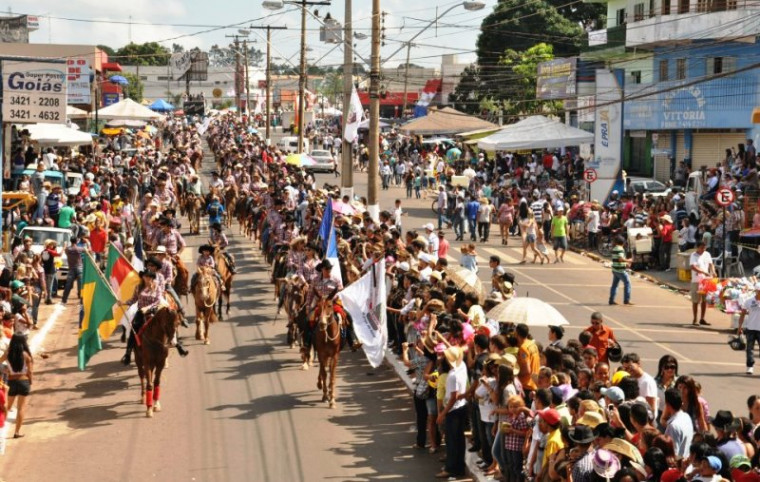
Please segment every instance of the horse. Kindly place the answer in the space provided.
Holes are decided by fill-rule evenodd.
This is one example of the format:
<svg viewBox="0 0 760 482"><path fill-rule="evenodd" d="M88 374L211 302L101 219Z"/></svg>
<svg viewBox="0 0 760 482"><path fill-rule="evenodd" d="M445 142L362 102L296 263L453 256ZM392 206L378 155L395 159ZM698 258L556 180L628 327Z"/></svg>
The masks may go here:
<svg viewBox="0 0 760 482"><path fill-rule="evenodd" d="M343 318L334 311L332 297L322 297L319 302L320 313L314 336L314 342L320 366L317 385L317 389L322 389L323 393L322 401L329 401L330 408L335 408L335 376L341 345L341 328L344 323ZM328 368L330 378L328 387L327 372Z"/></svg>
<svg viewBox="0 0 760 482"><path fill-rule="evenodd" d="M234 216L233 212L236 204L237 196L237 190L235 186L230 186L224 190L224 205L227 212L225 221L228 229L232 227L232 221Z"/></svg>
<svg viewBox="0 0 760 482"><path fill-rule="evenodd" d="M218 316L220 320L223 320L222 311L222 306L226 300L226 309L225 314L229 314L230 308L231 287L232 285L233 275L229 267L227 258L222 251L217 248L214 255L217 270L220 276L222 284L222 292L218 299Z"/></svg>
<svg viewBox="0 0 760 482"><path fill-rule="evenodd" d="M210 324L217 321L217 317L214 309L219 298L219 289L216 278L210 268L201 268L198 273L195 284L193 288L193 296L195 301L196 313L196 340L201 340L206 344L210 344L208 334Z"/></svg>
<svg viewBox="0 0 760 482"><path fill-rule="evenodd" d="M179 297L180 296L187 296L189 293L188 283L189 279L189 272L185 265L180 258L177 256L172 259L176 271L176 275L172 286Z"/></svg>
<svg viewBox="0 0 760 482"><path fill-rule="evenodd" d="M183 209L188 218L189 224L190 234L200 234L200 229L201 207L202 207L201 198L189 191L185 196L183 204Z"/></svg>
<svg viewBox="0 0 760 482"><path fill-rule="evenodd" d="M178 312L166 306L160 306L151 318L147 320L136 336L138 347L135 351L135 361L140 379L141 389L141 401L146 404L146 416L152 419L154 411L160 411L160 384L161 374L165 366L170 347L175 339L180 320Z"/></svg>
<svg viewBox="0 0 760 482"><path fill-rule="evenodd" d="M294 276L286 281L285 292L283 304L288 318L287 342L292 349L297 342L302 346L305 346L300 336L307 328L308 319L305 308L306 294L306 287L305 283L300 277Z"/></svg>

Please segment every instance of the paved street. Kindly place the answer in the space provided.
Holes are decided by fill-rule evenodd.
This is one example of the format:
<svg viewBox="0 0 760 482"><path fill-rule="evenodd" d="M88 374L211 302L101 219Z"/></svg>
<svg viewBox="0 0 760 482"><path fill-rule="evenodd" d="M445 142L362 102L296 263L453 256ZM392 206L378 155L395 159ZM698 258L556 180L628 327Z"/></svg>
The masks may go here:
<svg viewBox="0 0 760 482"><path fill-rule="evenodd" d="M47 360L36 359L36 374L22 440L8 440L7 456L0 472L2 480L117 481L149 480L252 481L288 481L405 479L423 480L440 470L439 456L413 451L413 408L408 393L391 368L371 369L362 353L341 353L337 391L338 408L330 410L316 389L317 367L301 372L297 350L285 346L285 317L275 318L275 307L266 267L251 242L232 235L231 248L240 270L233 284L234 307L228 318L210 328L211 346L204 346L194 340L194 328L183 329L190 355L183 360L173 352L162 382L162 412L147 420L139 400L139 381L134 365L126 369L119 362L125 347L115 335L104 350L94 357L84 373L76 368L77 321L74 300L44 343L50 356ZM206 237L186 237L189 245L182 258L195 261L197 247ZM192 314L192 296L186 306Z"/></svg>
<svg viewBox="0 0 760 482"><path fill-rule="evenodd" d="M8 441L8 454L14 462L3 464L0 475L5 480L80 480L90 478L107 481L154 480L364 480L387 479L430 480L439 467L437 456L412 451L413 410L407 393L390 368L371 369L361 353L343 352L339 368L338 409L329 410L316 389L316 369L300 372L297 351L284 346L284 316L277 319L266 267L251 242L232 235L231 247L240 268L233 289L234 304L229 318L211 328L212 345L204 346L192 339L193 328L184 330L191 356L182 360L173 352L162 386L163 411L150 421L144 416L136 370L118 364L124 348L115 336L82 373L76 369L76 310L73 300L45 341L49 359L38 359L25 439ZM487 279L487 257L496 253L517 276L519 293L552 302L571 322L567 336L577 336L593 311L602 310L626 350L639 352L652 373L661 354L670 353L678 357L682 372L697 376L713 412L722 407L744 414L744 401L757 382L743 374L743 354L730 351L725 342L728 317L711 311L707 314L714 327L697 330L690 328L690 305L687 299L646 281L634 280L633 307L611 307L606 304L610 274L601 264L569 252L563 265L516 265L520 258L515 237L505 249L494 235L488 246L477 245L482 279ZM409 214L404 220L405 229L421 226L432 219L429 200L405 200L403 188L381 191L383 208L400 196ZM203 237L189 237L185 260L191 262ZM366 193L366 174L356 174L357 193ZM336 181L331 175L319 175L319 183ZM449 261L457 263L458 251L453 245ZM535 338L545 342L547 333L540 329Z"/></svg>
<svg viewBox="0 0 760 482"><path fill-rule="evenodd" d="M730 317L708 307L707 320L713 323L711 327L696 329L691 327L691 304L689 298L633 276L633 307L622 306L622 284L618 293L619 306L611 306L607 304L612 276L610 270L600 263L575 253L566 254L564 264L538 265L519 265L522 255L520 238L512 237L508 247L501 246L498 225L493 224L489 244L476 243L481 279L490 283L489 256L498 255L507 269L516 274L518 295L536 297L553 304L570 322L566 336L575 336L587 326L592 312L601 311L605 316L606 322L612 327L626 352L636 351L643 358L645 369L655 376L658 359L668 352L679 360L679 374L693 374L702 385L704 397L708 400L712 414L719 409L730 409L737 415L746 413L746 399L755 389L757 380L744 375L744 352L734 352L727 346ZM408 214L403 220L403 230L416 229L423 234L421 227L429 221L437 225L437 220L431 209L432 198L406 199L404 187L392 187L387 191L381 191L381 209L391 207L397 197ZM452 246L448 256L449 263L459 264L459 242L454 242L453 230L445 229ZM355 173L356 191L362 195L366 192L366 174ZM542 328L535 333L536 340L547 343L547 333ZM326 182L334 183L333 175L320 175L319 184Z"/></svg>

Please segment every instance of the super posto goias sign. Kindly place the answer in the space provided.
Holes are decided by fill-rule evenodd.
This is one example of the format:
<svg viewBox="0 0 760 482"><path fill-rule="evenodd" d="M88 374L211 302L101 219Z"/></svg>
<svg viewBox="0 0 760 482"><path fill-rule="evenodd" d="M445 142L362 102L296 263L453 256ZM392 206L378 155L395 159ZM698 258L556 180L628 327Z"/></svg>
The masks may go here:
<svg viewBox="0 0 760 482"><path fill-rule="evenodd" d="M3 122L20 123L66 123L66 106L67 102L66 77L67 67L65 63L31 62L2 61L2 79L3 83L2 108Z"/></svg>

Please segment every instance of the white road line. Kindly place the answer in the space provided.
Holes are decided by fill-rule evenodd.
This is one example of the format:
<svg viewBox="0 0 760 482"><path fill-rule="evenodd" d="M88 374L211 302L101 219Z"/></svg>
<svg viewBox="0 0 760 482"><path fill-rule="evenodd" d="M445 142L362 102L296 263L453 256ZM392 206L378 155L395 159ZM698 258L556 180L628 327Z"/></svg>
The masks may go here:
<svg viewBox="0 0 760 482"><path fill-rule="evenodd" d="M67 307L61 304L56 304L53 309L53 313L48 317L44 324L35 334L31 339L29 343L29 348L33 354L38 352L42 345L46 337L55 324L58 318L65 310Z"/></svg>
<svg viewBox="0 0 760 482"><path fill-rule="evenodd" d="M690 362L693 360L671 348L665 344L658 342L639 331L631 329L632 332L643 339L673 354L680 360ZM600 310L589 307L583 304L569 296L557 290L546 284L544 284L545 288L566 299L571 302L579 305L584 309L591 313L595 312ZM609 321L621 328L627 328L627 325L606 314L604 316L605 320ZM540 281L522 272L522 268L514 268L519 274L536 283L540 283Z"/></svg>

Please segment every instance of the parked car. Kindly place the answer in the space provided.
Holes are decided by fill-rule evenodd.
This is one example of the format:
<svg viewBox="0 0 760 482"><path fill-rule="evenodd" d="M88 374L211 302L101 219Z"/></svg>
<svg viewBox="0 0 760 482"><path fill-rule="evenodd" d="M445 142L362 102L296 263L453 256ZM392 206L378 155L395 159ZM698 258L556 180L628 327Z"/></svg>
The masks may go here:
<svg viewBox="0 0 760 482"><path fill-rule="evenodd" d="M332 172L335 170L334 159L333 155L329 151L325 150L311 150L310 156L318 163L315 165L306 167L307 170L315 172L317 171L322 172Z"/></svg>
<svg viewBox="0 0 760 482"><path fill-rule="evenodd" d="M631 195L636 194L636 193L650 195L656 197L666 196L668 187L659 181L651 178L637 177L626 177L626 192Z"/></svg>
<svg viewBox="0 0 760 482"><path fill-rule="evenodd" d="M59 287L62 287L61 283L65 283L68 272L68 264L67 259L64 253L65 248L70 244L70 239L72 234L71 230L63 228L57 228L42 226L26 226L18 235L23 239L28 237L32 239L32 251L36 254L40 254L44 249L44 242L49 239L56 241L57 245L57 251L59 255L60 261L57 260L56 265L59 266L56 276L59 282Z"/></svg>

